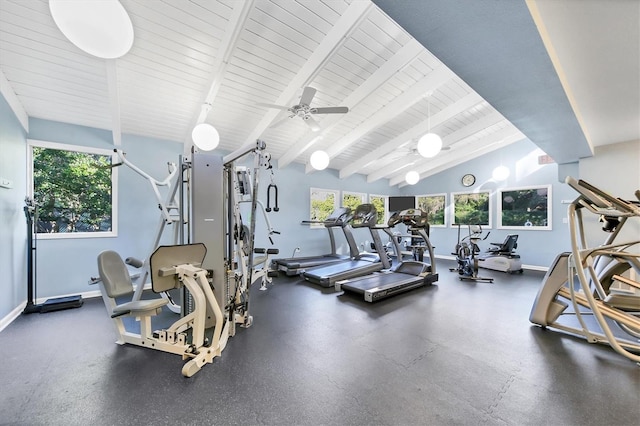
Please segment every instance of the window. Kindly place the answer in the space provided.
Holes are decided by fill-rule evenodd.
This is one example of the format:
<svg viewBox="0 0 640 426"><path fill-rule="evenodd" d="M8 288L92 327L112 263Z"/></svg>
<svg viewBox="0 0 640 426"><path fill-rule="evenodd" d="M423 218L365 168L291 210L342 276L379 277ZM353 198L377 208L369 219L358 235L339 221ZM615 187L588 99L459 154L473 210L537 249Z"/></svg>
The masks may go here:
<svg viewBox="0 0 640 426"><path fill-rule="evenodd" d="M488 191L480 191L482 192L462 193L452 193L453 207L453 216L452 225L481 225L491 227L490 194Z"/></svg>
<svg viewBox="0 0 640 426"><path fill-rule="evenodd" d="M377 220L377 224L387 224L388 208L388 196L369 194L369 202L374 205L377 211L378 216Z"/></svg>
<svg viewBox="0 0 640 426"><path fill-rule="evenodd" d="M28 140L28 164L30 176L30 186L29 195L38 206L35 227L40 238L68 238L110 236L117 236L117 169L112 167L114 153L110 150L91 148L40 141Z"/></svg>
<svg viewBox="0 0 640 426"><path fill-rule="evenodd" d="M310 188L310 221L323 221L330 216L333 211L338 207L338 203L339 191L326 189ZM324 228L324 225L320 223L311 223L310 228Z"/></svg>
<svg viewBox="0 0 640 426"><path fill-rule="evenodd" d="M445 213L446 203L446 194L429 194L427 195L422 195L416 196L416 208L420 209L428 213L428 221L431 226L438 226L442 227L446 226L446 217Z"/></svg>
<svg viewBox="0 0 640 426"><path fill-rule="evenodd" d="M342 202L341 207L349 207L353 211L361 204L367 203L366 202L367 195L365 193L342 191Z"/></svg>
<svg viewBox="0 0 640 426"><path fill-rule="evenodd" d="M507 188L498 190L498 228L505 229L520 229L551 230L551 185L544 186L522 188Z"/></svg>

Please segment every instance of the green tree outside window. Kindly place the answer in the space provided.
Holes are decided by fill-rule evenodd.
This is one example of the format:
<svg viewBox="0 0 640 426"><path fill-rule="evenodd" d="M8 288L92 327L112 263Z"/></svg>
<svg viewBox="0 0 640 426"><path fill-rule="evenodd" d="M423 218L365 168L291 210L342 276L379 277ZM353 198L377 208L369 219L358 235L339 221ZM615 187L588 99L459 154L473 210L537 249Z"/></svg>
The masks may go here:
<svg viewBox="0 0 640 426"><path fill-rule="evenodd" d="M66 234L112 232L114 227L111 155L107 155L38 146L32 146L32 163L33 197L38 206L37 232L49 234Z"/></svg>

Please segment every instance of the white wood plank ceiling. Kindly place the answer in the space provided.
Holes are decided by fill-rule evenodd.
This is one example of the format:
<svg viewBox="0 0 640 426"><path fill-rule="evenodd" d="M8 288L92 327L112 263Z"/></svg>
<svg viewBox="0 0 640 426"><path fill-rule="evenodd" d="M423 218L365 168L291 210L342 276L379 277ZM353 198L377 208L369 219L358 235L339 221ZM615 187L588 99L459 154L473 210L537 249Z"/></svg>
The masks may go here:
<svg viewBox="0 0 640 426"><path fill-rule="evenodd" d="M369 0L121 0L134 25L135 40L131 52L116 60L99 60L79 50L64 37L53 22L46 0L0 0L0 77L5 78L27 116L111 130L118 145L123 133L190 143L190 132L196 123L206 121L219 129L222 150L234 150L259 138L264 140L280 168L295 162L307 164L310 154L317 149L325 150L331 157L330 168L336 169L342 178L361 172L371 181L388 178L390 185L404 185L405 172L416 169L423 178L526 137L511 123ZM300 117L289 118L286 111L257 105L261 103L296 106L306 85L317 89L311 107L349 106L349 113L313 115L322 130L313 133ZM415 153L417 139L430 129L442 136L446 149L433 159L425 159Z"/></svg>

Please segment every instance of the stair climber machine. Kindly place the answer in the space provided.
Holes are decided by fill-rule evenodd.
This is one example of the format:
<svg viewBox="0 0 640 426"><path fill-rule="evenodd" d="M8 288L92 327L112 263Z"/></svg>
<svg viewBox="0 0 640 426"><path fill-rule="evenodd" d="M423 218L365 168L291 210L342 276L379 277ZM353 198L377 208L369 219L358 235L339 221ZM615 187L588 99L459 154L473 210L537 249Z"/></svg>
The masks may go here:
<svg viewBox="0 0 640 426"><path fill-rule="evenodd" d="M433 249L427 231L429 227L427 213L418 209L407 209L393 214L388 221L387 227L374 229L381 229L390 236L393 243L397 259L402 259L400 243L390 229L399 224L405 224L409 231L417 233L421 237L429 257L429 262L411 260L403 261L387 271L378 272L361 277L337 281L334 288L338 291L352 292L363 295L366 302L374 302L420 287L432 284L438 280Z"/></svg>
<svg viewBox="0 0 640 426"><path fill-rule="evenodd" d="M310 282L327 288L333 287L337 281L348 279L372 273L384 269L388 269L391 265L378 232L374 229L377 221L377 212L375 208L372 204L361 204L355 210L350 223L353 228L368 228L370 232L376 249L376 253L360 253L349 259L324 266L317 267L306 270L303 275L304 279Z"/></svg>
<svg viewBox="0 0 640 426"><path fill-rule="evenodd" d="M302 224L322 223L327 230L329 235L331 252L327 254L315 256L297 257L274 259L272 263L272 269L283 272L288 276L298 275L313 267L324 266L334 263L348 260L357 257L358 253L358 248L350 228L349 223L352 217L351 209L347 207L340 207L333 212L328 218L323 221L303 221ZM336 253L335 231L338 227L342 230L349 247L350 255L341 255Z"/></svg>
<svg viewBox="0 0 640 426"><path fill-rule="evenodd" d="M494 270L511 274L519 273L523 273L522 263L519 255L514 252L517 247L518 234L509 234L502 243L490 243L493 247L488 248L486 252L478 256L480 268Z"/></svg>
<svg viewBox="0 0 640 426"><path fill-rule="evenodd" d="M254 242L257 208L260 204L257 199L260 169L270 169L270 157L265 151L265 143L259 140L225 156L193 151L191 161L180 158L182 174L179 187L179 216L180 240L178 244L157 247L148 260L152 289L156 294L175 290L182 294L181 317L166 328L153 330L151 318L159 314L169 302L166 298L136 299L122 303L123 298L134 293L131 277L122 258L113 250L105 250L98 256L99 284L103 300L114 325L119 344L131 344L180 355L186 361L181 373L189 378L222 353L230 337L236 334L237 326L250 327L253 321L250 311L250 291L257 274ZM248 155L253 155L250 180L247 175L248 169L237 166L235 162ZM242 225L239 204L249 203L249 226ZM139 331L127 328L136 323L122 321L127 317L134 318L139 325ZM243 185L249 185L251 190L238 190ZM254 195L249 201L249 193Z"/></svg>
<svg viewBox="0 0 640 426"><path fill-rule="evenodd" d="M640 242L637 231L640 219L640 202L622 200L582 180L567 177L565 182L580 194L568 207L568 216L572 251L561 253L557 256L544 278L531 310L529 320L545 328L550 327L586 338L589 343L608 344L618 353L640 365L640 283L633 278L633 274L640 275ZM583 219L583 213L594 213L604 225L603 229L608 235L604 243L589 248L586 228L597 222ZM625 235L621 231L626 223L630 232ZM640 201L640 189L634 193ZM621 241L623 235L629 240Z"/></svg>

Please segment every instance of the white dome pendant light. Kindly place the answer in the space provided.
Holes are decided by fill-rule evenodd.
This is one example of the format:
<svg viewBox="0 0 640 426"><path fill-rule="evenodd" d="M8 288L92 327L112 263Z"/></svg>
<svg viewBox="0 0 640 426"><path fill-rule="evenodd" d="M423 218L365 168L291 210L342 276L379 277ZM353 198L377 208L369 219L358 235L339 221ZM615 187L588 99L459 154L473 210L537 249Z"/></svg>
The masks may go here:
<svg viewBox="0 0 640 426"><path fill-rule="evenodd" d="M415 185L420 180L420 176L418 172L413 170L406 173L405 178L406 183L410 185Z"/></svg>
<svg viewBox="0 0 640 426"><path fill-rule="evenodd" d="M329 155L325 151L319 150L312 153L309 160L312 167L316 170L323 170L327 168L329 164L330 160Z"/></svg>
<svg viewBox="0 0 640 426"><path fill-rule="evenodd" d="M203 151L210 151L214 149L218 146L220 139L219 134L215 127L209 124L205 123L201 123L196 125L192 131L192 139L196 147Z"/></svg>
<svg viewBox="0 0 640 426"><path fill-rule="evenodd" d="M118 0L87 0L83 1L73 0L49 0L49 6L54 22L66 38L83 51L99 58L110 59L118 58L124 55L131 49L134 39L133 25L127 12Z"/></svg>
<svg viewBox="0 0 640 426"><path fill-rule="evenodd" d="M426 158L433 158L441 151L443 143L441 137L436 134L431 132L430 117L431 119L430 108L430 102L427 97L428 113L428 133L422 136L419 140L417 145L417 149L420 155Z"/></svg>
<svg viewBox="0 0 640 426"><path fill-rule="evenodd" d="M492 178L496 181L502 181L506 180L509 176L510 172L509 168L503 165L500 165L493 170L492 174Z"/></svg>

